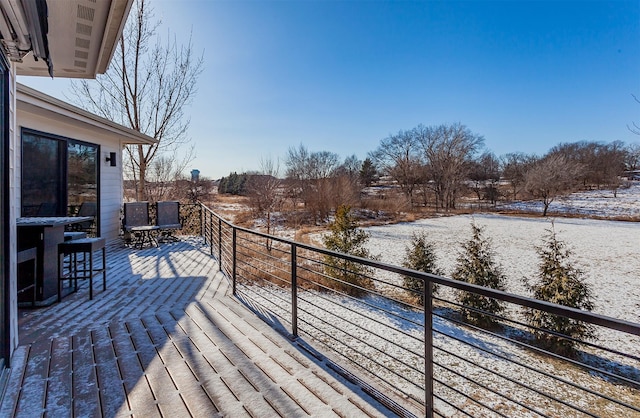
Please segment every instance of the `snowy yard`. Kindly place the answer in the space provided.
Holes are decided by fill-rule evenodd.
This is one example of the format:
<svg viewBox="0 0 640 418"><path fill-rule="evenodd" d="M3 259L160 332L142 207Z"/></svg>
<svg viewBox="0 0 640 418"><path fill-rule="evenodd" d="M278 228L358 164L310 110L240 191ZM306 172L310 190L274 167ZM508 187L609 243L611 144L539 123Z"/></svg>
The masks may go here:
<svg viewBox="0 0 640 418"><path fill-rule="evenodd" d="M628 218L640 220L640 181L634 181L629 183L630 187L618 189L616 198L612 190L594 190L590 191L573 193L567 196L560 197L553 201L549 207L549 212L553 214L560 214L567 213L605 218ZM520 201L512 203L498 205L497 209L514 210L525 212L543 213L543 204L539 201Z"/></svg>
<svg viewBox="0 0 640 418"><path fill-rule="evenodd" d="M430 241L434 243L440 266L449 275L453 271L462 243L471 237L471 220L484 227L486 236L492 238L495 259L501 266L507 278L507 292L528 296L524 283L525 278L534 279L537 272L538 257L535 247L541 245L544 233L551 225L551 219L510 217L500 215L480 214L472 216L457 216L426 219L413 222L367 228L371 235L368 246L371 252L380 256L381 261L397 265L401 264L407 246L413 233L424 232ZM556 218L554 222L558 238L566 242L573 251L574 264L583 271L595 297L595 312L605 315L638 323L640 319L640 223L584 219L572 219Z"/></svg>
<svg viewBox="0 0 640 418"><path fill-rule="evenodd" d="M539 259L536 250L553 219L558 238L569 245L574 265L581 269L592 290L596 313L640 324L640 223L605 220L570 218L516 217L492 214L477 214L426 219L413 222L365 228L370 234L368 249L384 263L400 265L413 233L424 232L435 247L439 265L448 277L452 274L462 243L470 238L472 221L483 227L485 235L492 240L495 257L507 279L507 292L529 296L524 280L535 281ZM488 410L469 399L479 400L490 408L509 416L535 416L539 413L555 416L573 416L577 411L561 406L562 402L603 416L627 416L640 408L640 392L634 387L615 384L600 376L532 352L495 336L486 335L439 317L434 317L434 354L437 395L452 402L473 415L484 416ZM383 379L389 385L415 399L423 397L423 343L422 312L404 308L382 297L372 296L359 300L307 290L299 293L299 317L304 333L323 343L328 351L350 357L354 366ZM640 214L640 183L635 183L632 188L620 191L618 198L597 196L596 191L565 199L563 203L585 201L582 211L604 218ZM640 362L587 347L583 359L586 363L639 380ZM283 319L290 318L289 291L267 285L246 287L253 299ZM640 338L598 327L596 344L640 357ZM595 394L576 388L574 384L634 405L635 411L605 401ZM437 400L436 407L447 416L457 416L447 401ZM374 274L378 279L402 281L398 276L379 270ZM521 319L519 309L511 304L507 314L514 319ZM441 287L440 296L451 300L451 292ZM390 290L379 284L376 289L384 294ZM559 403L549 400L556 396L563 400ZM314 234L317 243L320 234Z"/></svg>

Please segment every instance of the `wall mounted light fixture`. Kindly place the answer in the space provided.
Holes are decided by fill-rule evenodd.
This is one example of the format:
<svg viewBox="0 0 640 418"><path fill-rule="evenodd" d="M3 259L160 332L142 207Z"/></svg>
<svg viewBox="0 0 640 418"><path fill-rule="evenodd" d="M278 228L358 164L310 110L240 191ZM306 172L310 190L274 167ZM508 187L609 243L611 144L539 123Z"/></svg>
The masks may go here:
<svg viewBox="0 0 640 418"><path fill-rule="evenodd" d="M110 155L105 158L105 161L110 163L110 166L115 167L116 165L116 152L111 152L108 154Z"/></svg>

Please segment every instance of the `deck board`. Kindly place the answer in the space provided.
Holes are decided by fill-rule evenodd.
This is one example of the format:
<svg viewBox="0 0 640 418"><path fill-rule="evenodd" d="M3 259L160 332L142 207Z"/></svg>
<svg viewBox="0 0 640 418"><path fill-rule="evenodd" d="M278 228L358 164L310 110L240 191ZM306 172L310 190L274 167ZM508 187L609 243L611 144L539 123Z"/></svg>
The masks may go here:
<svg viewBox="0 0 640 418"><path fill-rule="evenodd" d="M107 244L107 290L103 292L101 284L94 288L94 300L88 300L88 284L82 283L78 292L65 297L62 302L45 308L20 310L19 319L19 346L13 357L10 377L0 409L1 417L64 416L144 417L179 416L210 417L222 416L245 417L282 416L386 416L390 413L349 383L338 378L261 320L231 295L230 284L199 238L184 238L179 242L138 250L129 249L116 242Z"/></svg>

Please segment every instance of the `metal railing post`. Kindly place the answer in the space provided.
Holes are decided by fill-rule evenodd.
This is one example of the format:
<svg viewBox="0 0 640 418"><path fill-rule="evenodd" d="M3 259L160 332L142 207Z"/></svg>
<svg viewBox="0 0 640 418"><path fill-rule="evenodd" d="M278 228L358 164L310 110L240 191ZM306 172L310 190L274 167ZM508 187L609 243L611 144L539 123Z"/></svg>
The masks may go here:
<svg viewBox="0 0 640 418"><path fill-rule="evenodd" d="M221 271L222 269L222 222L221 218L218 217L218 253L219 267Z"/></svg>
<svg viewBox="0 0 640 418"><path fill-rule="evenodd" d="M424 303L424 331L425 359L425 416L428 418L433 418L434 409L433 400L434 402L433 385L433 316L432 309L433 307L432 292L433 285L430 280L424 279L423 293Z"/></svg>
<svg viewBox="0 0 640 418"><path fill-rule="evenodd" d="M232 227L232 276L233 290L232 292L235 297L236 293L236 288L237 290L236 281L236 266L237 262L236 249L236 241L237 231L235 227Z"/></svg>
<svg viewBox="0 0 640 418"><path fill-rule="evenodd" d="M210 255L213 256L213 247L214 243L213 238L213 224L212 226L213 222L213 213L209 212L209 220L208 224L209 228L209 239L210 251Z"/></svg>
<svg viewBox="0 0 640 418"><path fill-rule="evenodd" d="M298 338L298 332L297 317L298 315L297 302L297 247L294 243L291 246L291 298L292 296L291 305L291 312L292 316L291 320L292 328L292 334L294 338Z"/></svg>

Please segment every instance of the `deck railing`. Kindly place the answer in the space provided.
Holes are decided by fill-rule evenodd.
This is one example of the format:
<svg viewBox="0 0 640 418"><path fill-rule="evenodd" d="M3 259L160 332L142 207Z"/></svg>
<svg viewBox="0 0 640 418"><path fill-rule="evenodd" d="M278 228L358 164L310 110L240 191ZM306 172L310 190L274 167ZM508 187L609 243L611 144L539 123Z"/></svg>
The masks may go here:
<svg viewBox="0 0 640 418"><path fill-rule="evenodd" d="M363 388L400 416L640 416L640 324L629 322L378 262L342 254L235 226L204 206L200 209L201 232L222 270L232 281L234 294L265 320L296 341L299 346ZM524 318L524 312L540 312L585 325L595 337L587 341L550 330L531 327ZM500 301L506 309L498 316L458 303L460 291ZM423 282L421 293L404 286L406 276Z"/></svg>

